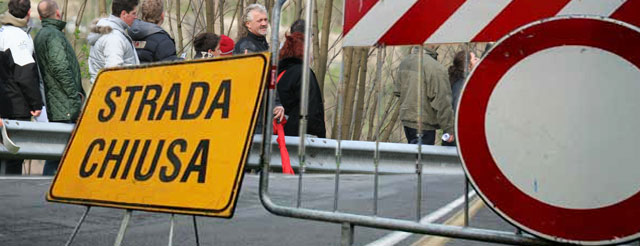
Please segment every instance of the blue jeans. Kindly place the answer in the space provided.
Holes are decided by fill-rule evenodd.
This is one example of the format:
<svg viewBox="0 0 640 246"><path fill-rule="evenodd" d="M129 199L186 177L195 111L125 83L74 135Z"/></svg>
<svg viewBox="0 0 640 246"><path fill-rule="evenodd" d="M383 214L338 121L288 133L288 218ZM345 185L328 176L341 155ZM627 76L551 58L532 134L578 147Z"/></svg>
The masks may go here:
<svg viewBox="0 0 640 246"><path fill-rule="evenodd" d="M43 172L43 176L54 176L57 172L60 161L61 160L46 160L44 165Z"/></svg>

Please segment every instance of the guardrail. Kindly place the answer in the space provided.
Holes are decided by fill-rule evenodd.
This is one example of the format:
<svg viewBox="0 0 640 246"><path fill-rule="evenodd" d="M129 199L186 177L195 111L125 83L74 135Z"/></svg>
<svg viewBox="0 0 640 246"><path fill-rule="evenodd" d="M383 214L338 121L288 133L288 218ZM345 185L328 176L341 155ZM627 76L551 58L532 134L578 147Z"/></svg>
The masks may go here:
<svg viewBox="0 0 640 246"><path fill-rule="evenodd" d="M75 124L34 122L7 120L2 120L4 126L2 130L3 141L0 145L0 158L42 159L47 160L58 159L62 156ZM416 145L393 143L380 143L379 147L380 153L380 160L379 173L416 173L416 168L414 164L418 149ZM357 141L341 141L342 154L340 168L342 172L374 173L373 159L375 147L375 142ZM305 137L306 157L305 169L309 171L332 171L336 169L336 151L337 141L332 139ZM456 147L430 146L423 145L422 148L424 168L443 168L459 166L460 162ZM260 144L262 140L262 135L257 134L254 139L247 165L248 168L258 168L259 162ZM276 141L275 135L272 139L273 149L271 156L271 165L276 169L281 167L281 160ZM291 156L298 152L299 137L285 137L286 145ZM291 166L299 166L298 158L291 158Z"/></svg>

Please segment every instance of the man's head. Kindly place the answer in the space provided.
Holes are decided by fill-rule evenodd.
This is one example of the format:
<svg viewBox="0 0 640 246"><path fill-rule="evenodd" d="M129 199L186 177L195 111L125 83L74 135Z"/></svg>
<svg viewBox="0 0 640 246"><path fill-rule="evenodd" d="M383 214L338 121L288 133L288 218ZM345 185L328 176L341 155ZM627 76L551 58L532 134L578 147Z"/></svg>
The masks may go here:
<svg viewBox="0 0 640 246"><path fill-rule="evenodd" d="M43 0L38 4L37 9L41 20L47 18L60 20L61 18L61 14L59 10L59 8L56 2L52 0Z"/></svg>
<svg viewBox="0 0 640 246"><path fill-rule="evenodd" d="M30 14L30 9L31 5L29 0L10 0L8 4L8 9L10 14L17 18L22 19L28 19Z"/></svg>
<svg viewBox="0 0 640 246"><path fill-rule="evenodd" d="M131 26L137 17L137 10L138 0L113 0L112 7L112 15L118 17L124 21L128 26Z"/></svg>
<svg viewBox="0 0 640 246"><path fill-rule="evenodd" d="M156 24L161 25L164 19L163 2L162 0L145 0L140 7L141 20L148 22Z"/></svg>
<svg viewBox="0 0 640 246"><path fill-rule="evenodd" d="M244 17L244 22L249 32L259 36L266 36L268 29L268 21L267 12L264 6L260 4L251 4L245 8Z"/></svg>
<svg viewBox="0 0 640 246"><path fill-rule="evenodd" d="M195 51L196 51L196 56L202 55L203 58L219 56L220 52L219 47L220 37L213 33L207 32L199 34L195 37L193 42Z"/></svg>

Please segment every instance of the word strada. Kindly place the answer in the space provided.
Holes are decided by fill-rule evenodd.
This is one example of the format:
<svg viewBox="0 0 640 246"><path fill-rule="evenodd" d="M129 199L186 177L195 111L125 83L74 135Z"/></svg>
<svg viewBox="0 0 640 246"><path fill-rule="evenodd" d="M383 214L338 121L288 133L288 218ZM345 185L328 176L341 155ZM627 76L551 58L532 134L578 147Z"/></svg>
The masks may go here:
<svg viewBox="0 0 640 246"><path fill-rule="evenodd" d="M163 140L159 140L155 144L155 152L150 156L150 151L153 140L141 140L137 139L133 140L125 139L120 145L116 139L110 141L107 152L104 151L107 146L107 142L101 138L97 138L90 143L79 169L79 174L81 178L87 178L91 177L102 178L107 174L110 179L118 179L127 180L132 175L135 180L140 181L146 181L155 176L162 182L172 182L179 178L179 182L187 182L192 173L197 174L197 183L205 183L210 140L206 139L201 139L193 152L188 153L191 157L189 162L184 167L179 155L183 155L187 152L188 146L186 139L176 139L170 142ZM151 157L150 165L144 165L148 156ZM101 160L101 165L96 162L89 164L91 159L96 160ZM114 166L112 168L108 168L110 163ZM107 168L111 170L110 175L107 171Z"/></svg>
<svg viewBox="0 0 640 246"><path fill-rule="evenodd" d="M191 120L196 119L202 115L206 107L207 109L203 119L210 119L218 108L222 111L221 118L229 118L229 113L231 90L231 80L223 80L213 98L209 101L210 89L208 83L197 81L190 84L187 96L181 100L181 83L173 83L167 92L161 85L155 84L143 86L127 86L123 88L119 86L112 87L106 92L104 100L107 108L100 109L98 113L98 120L101 122L108 122L119 112L119 121L125 121L133 117L134 121L139 121L145 118L149 121L158 120L162 120L166 113L169 115L171 120ZM130 111L131 107L134 102L138 102L136 110ZM123 108L119 109L116 105L121 105L124 98L127 98ZM166 92L166 96L162 97L165 100L159 100L164 92ZM144 110L148 108L146 115ZM197 103L192 106L192 102Z"/></svg>

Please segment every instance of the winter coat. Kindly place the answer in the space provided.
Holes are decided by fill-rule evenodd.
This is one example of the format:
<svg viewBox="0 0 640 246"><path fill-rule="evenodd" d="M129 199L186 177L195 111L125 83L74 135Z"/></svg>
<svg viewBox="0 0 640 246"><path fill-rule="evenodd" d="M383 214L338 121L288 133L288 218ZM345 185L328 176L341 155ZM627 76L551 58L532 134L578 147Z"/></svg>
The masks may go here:
<svg viewBox="0 0 640 246"><path fill-rule="evenodd" d="M132 39L138 56L141 63L147 63L154 62L180 60L176 55L175 43L168 33L159 26L155 24L138 20L136 19L133 24L128 30L128 34Z"/></svg>
<svg viewBox="0 0 640 246"><path fill-rule="evenodd" d="M23 28L25 28L27 23L26 19L19 19L13 16L8 11L0 17L1 28L0 30L0 117L11 119L30 118L31 116L30 111L41 110L43 106L43 102L38 79L36 63L33 58L33 43L30 37Z"/></svg>
<svg viewBox="0 0 640 246"><path fill-rule="evenodd" d="M270 48L265 36L259 36L252 33L248 31L248 35L240 39L236 44L234 48L233 54L236 55L241 54L245 54L245 49L250 53L256 53L266 51Z"/></svg>
<svg viewBox="0 0 640 246"><path fill-rule="evenodd" d="M100 69L126 65L135 65L139 64L139 60L131 39L126 31L128 25L118 17L109 14L109 17L100 19L96 24L90 28L91 33L87 37L90 48L90 52L88 61L89 65L89 71L91 78L91 83L94 82Z"/></svg>
<svg viewBox="0 0 640 246"><path fill-rule="evenodd" d="M460 78L462 79L459 79L452 84L451 83L452 97L452 101L453 111L455 112L457 109L457 105L459 101L461 94L463 86L464 86L465 78Z"/></svg>
<svg viewBox="0 0 640 246"><path fill-rule="evenodd" d="M299 136L300 104L302 80L303 64L301 59L291 57L284 59L279 62L278 77L284 71L277 84L277 89L282 105L285 109L285 114L289 116L284 128L285 135L290 136ZM315 75L311 69L309 69L310 73L309 85L308 110L308 118L307 133L318 137L325 138L326 134L323 99L322 94Z"/></svg>
<svg viewBox="0 0 640 246"><path fill-rule="evenodd" d="M422 98L420 101L422 104L422 130L428 130L443 129L445 133L454 133L454 115L452 107L452 98L451 87L446 70L443 66L430 56L426 55L423 59ZM397 75L398 80L395 86L394 94L400 98L400 118L404 125L411 128L418 129L418 106L417 102L418 90L418 65L419 63L418 54L412 54L404 57L398 68ZM432 56L435 55L433 51L429 51Z"/></svg>
<svg viewBox="0 0 640 246"><path fill-rule="evenodd" d="M80 67L73 49L69 42L62 32L67 23L60 20L46 18L42 20L43 27L36 36L34 42L38 62L45 89L45 97L47 104L47 116L50 121L75 121L78 119L82 105L82 101L85 97L84 91L82 87Z"/></svg>

